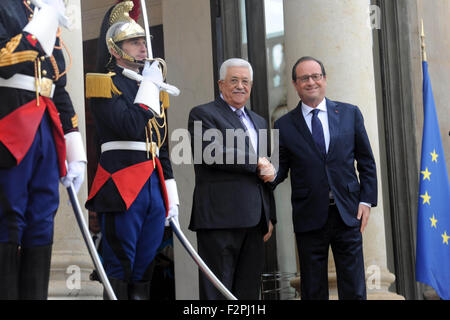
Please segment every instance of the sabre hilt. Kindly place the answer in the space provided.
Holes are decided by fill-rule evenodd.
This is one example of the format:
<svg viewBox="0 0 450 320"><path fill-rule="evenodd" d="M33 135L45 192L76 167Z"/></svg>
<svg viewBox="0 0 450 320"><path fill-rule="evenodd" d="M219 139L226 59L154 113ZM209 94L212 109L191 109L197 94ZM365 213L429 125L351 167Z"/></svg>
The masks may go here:
<svg viewBox="0 0 450 320"><path fill-rule="evenodd" d="M158 86L159 90L160 89L170 94L170 95L177 96L180 94L180 90L176 87L172 85L168 84L164 82L159 82L154 84ZM136 72L129 69L123 69L122 74L128 78L135 80L139 82L142 82L143 78L143 76Z"/></svg>
<svg viewBox="0 0 450 320"><path fill-rule="evenodd" d="M165 61L161 58L145 58L144 61L149 61L151 63L155 61L157 61L159 63L159 67L161 70L163 77L164 80L166 80L167 70L167 65Z"/></svg>

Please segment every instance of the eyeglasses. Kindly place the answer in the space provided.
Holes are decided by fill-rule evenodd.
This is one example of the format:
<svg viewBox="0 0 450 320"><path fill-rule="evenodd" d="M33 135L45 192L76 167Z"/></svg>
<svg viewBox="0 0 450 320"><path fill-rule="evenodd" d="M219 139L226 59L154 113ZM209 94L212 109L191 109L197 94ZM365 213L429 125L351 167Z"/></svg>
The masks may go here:
<svg viewBox="0 0 450 320"><path fill-rule="evenodd" d="M307 75L299 77L296 78L299 80L300 80L300 82L304 83L308 82L310 78L314 81L319 81L323 78L323 74L314 74L310 75Z"/></svg>
<svg viewBox="0 0 450 320"><path fill-rule="evenodd" d="M243 79L241 79L233 77L228 81L231 85L235 86L239 84L239 81L245 87L247 87L251 85L251 81L245 78Z"/></svg>

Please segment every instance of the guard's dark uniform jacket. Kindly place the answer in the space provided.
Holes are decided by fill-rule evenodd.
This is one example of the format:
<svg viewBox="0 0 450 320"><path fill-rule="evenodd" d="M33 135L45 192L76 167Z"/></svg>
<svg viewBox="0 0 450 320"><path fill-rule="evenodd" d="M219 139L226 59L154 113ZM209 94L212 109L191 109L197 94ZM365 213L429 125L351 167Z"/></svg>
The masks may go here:
<svg viewBox="0 0 450 320"><path fill-rule="evenodd" d="M54 228L54 217L59 204L59 178L66 175L66 150L65 135L71 133L79 135L76 115L70 98L65 89L66 81L62 41L58 36L51 58L46 56L36 37L22 30L32 18L34 6L27 0L1 0L0 5L0 299L47 299Z"/></svg>
<svg viewBox="0 0 450 320"><path fill-rule="evenodd" d="M128 210L146 182L150 177L154 170L158 171L167 215L168 209L167 193L164 180L173 179L173 174L169 156L167 131L164 110L168 105L168 98L164 92L160 94L163 112L161 116L156 116L144 106L133 103L139 87L137 82L122 75L123 68L116 66L114 72L109 74L97 74L97 79L94 81L98 87L98 82L103 83L103 89L109 97L97 98L92 98L90 105L96 124L97 131L101 145L114 141L121 141L146 143L149 147L148 152L135 150L121 150L116 149L102 152L100 158L96 174L85 207L90 210L97 212L116 212ZM159 156L152 155L150 146L152 142L159 147ZM100 95L95 93L86 95L94 97ZM87 88L92 86L87 83Z"/></svg>
<svg viewBox="0 0 450 320"><path fill-rule="evenodd" d="M52 81L54 86L53 98L45 97L44 89L41 89L41 96L38 104L36 92L9 87L0 83L0 168L7 168L17 165L25 156L33 141L35 135L45 111L49 114L52 124L52 128L59 159L60 176L65 176L65 152L64 135L72 131L78 131L77 117L70 98L64 87L66 86L65 65L62 49L62 41L57 38L52 57L46 57L37 40L31 35L22 31L31 18L34 9L32 5L20 0L2 0L0 6L0 77L7 80L18 74L39 78L39 74L46 79L47 91L51 91Z"/></svg>

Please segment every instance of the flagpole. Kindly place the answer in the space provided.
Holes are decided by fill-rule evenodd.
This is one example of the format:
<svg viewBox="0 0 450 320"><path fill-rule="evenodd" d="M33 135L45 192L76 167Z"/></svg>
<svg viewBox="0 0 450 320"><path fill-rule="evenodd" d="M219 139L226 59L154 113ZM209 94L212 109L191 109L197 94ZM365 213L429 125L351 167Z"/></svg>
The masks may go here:
<svg viewBox="0 0 450 320"><path fill-rule="evenodd" d="M425 49L425 33L422 19L421 24L421 39L423 78L423 103L424 115L420 172L419 195L416 252L416 280L432 287L441 299L450 300L450 255L449 244L450 237L447 233L450 229L450 201L450 187L439 127L438 119L428 70L427 55Z"/></svg>
<svg viewBox="0 0 450 320"><path fill-rule="evenodd" d="M421 19L421 39L422 57L422 61L427 62L427 58L426 49L425 39L424 26L423 19Z"/></svg>

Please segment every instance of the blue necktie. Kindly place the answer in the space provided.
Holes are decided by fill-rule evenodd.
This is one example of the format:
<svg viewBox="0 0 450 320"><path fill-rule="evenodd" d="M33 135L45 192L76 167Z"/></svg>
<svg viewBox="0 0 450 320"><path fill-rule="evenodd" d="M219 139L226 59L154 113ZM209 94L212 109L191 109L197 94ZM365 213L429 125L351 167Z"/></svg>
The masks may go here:
<svg viewBox="0 0 450 320"><path fill-rule="evenodd" d="M318 112L321 110L315 109L312 112L311 128L312 134L313 139L319 150L325 157L326 153L325 140L324 137L323 128L320 120L318 117Z"/></svg>

